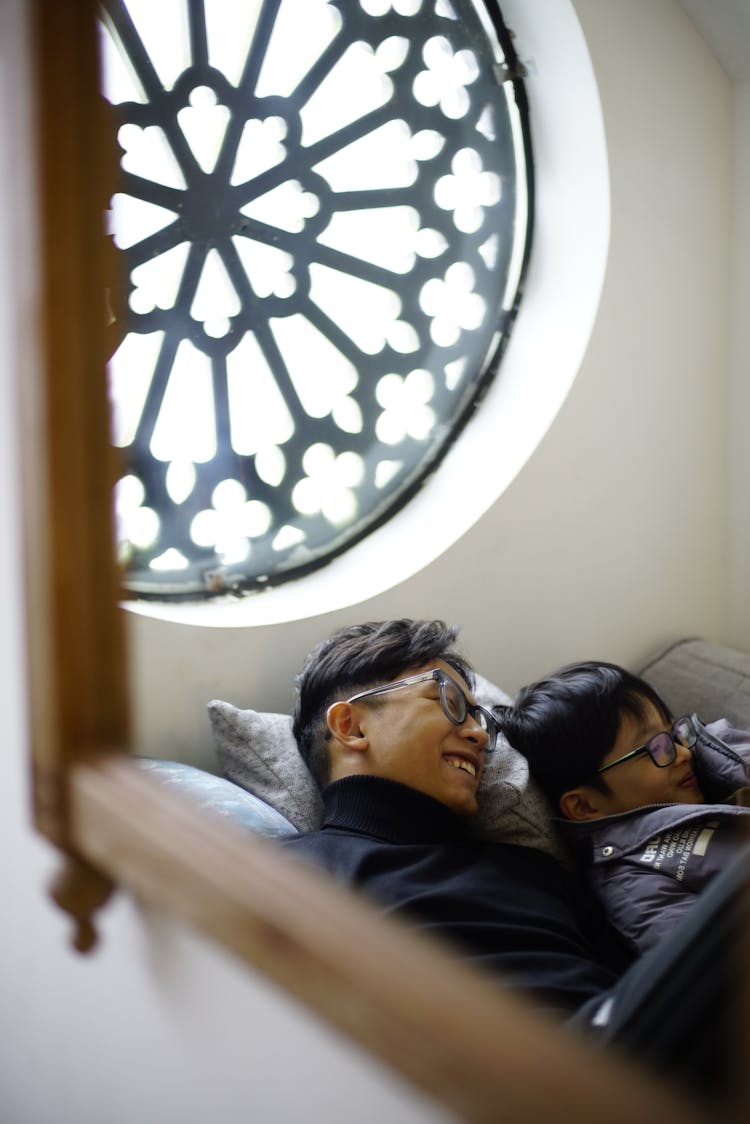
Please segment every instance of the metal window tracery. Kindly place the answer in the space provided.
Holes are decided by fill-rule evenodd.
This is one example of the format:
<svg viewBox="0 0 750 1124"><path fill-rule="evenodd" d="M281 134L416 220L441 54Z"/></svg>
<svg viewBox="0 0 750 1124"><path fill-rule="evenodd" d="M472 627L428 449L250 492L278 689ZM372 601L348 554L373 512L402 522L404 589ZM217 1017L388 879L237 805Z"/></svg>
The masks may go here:
<svg viewBox="0 0 750 1124"><path fill-rule="evenodd" d="M407 501L448 448L495 373L515 314L530 237L531 164L524 91L512 45L495 3L474 0L259 0L238 4L228 0L109 0L102 4L104 92L116 109L123 169L120 189L111 204L111 227L128 278L128 332L109 364L116 433L127 467L117 487L118 526L127 587L137 596L192 597L257 589L317 567L368 533Z"/></svg>

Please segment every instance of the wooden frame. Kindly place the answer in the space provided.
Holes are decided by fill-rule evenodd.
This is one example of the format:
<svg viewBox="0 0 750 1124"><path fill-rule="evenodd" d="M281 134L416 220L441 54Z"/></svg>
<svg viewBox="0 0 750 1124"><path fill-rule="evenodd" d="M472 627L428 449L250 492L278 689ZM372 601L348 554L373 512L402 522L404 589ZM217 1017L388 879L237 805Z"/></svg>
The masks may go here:
<svg viewBox="0 0 750 1124"><path fill-rule="evenodd" d="M107 271L99 218L111 179L110 146L101 119L93 0L36 0L27 7L14 0L14 11L32 14L30 43L37 113L40 255L38 297L43 346L40 361L26 366L23 431L32 735L36 826L61 850L65 867L52 893L75 920L75 946L84 951L95 941L93 916L115 883L190 922L289 992L465 1121L548 1121L553 1089L555 1117L593 1124L605 1116L609 1124L658 1119L661 1124L685 1124L702 1119L698 1112L611 1055L602 1055L535 1015L520 1000L329 881L324 875L301 868L266 840L250 841L184 802L130 762L125 650L112 543L111 486L114 478L104 369L108 346L104 301Z"/></svg>

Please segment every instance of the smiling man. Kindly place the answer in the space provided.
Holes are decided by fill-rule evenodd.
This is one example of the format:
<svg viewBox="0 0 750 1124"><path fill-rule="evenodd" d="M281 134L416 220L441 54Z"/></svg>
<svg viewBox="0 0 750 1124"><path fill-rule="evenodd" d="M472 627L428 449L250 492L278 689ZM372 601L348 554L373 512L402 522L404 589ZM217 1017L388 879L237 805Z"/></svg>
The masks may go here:
<svg viewBox="0 0 750 1124"><path fill-rule="evenodd" d="M383 777L407 785L428 795L460 814L471 814L477 811L476 793L482 772L485 751L493 749L496 738L495 720L491 713L478 706L471 696L466 667L461 671L439 658L430 662L432 666L407 669L405 675L332 704L327 711L331 780L357 774Z"/></svg>
<svg viewBox="0 0 750 1124"><path fill-rule="evenodd" d="M401 912L416 925L451 942L460 955L501 975L505 982L529 992L543 1007L569 1013L613 983L631 958L580 881L541 850L477 840L469 830L486 756L494 752L498 729L493 714L477 705L472 691L473 673L455 648L456 630L439 621L394 620L352 626L333 635L309 655L299 679L293 727L300 751L324 793L323 829L288 840L284 845L327 868L337 877L375 897L387 911Z"/></svg>

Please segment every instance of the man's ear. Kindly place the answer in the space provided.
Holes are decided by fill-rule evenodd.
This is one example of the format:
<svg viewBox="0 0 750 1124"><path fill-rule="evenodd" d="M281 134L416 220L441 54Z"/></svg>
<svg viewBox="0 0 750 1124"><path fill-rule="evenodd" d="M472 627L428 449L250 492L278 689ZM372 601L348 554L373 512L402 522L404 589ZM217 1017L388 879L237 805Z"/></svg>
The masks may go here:
<svg viewBox="0 0 750 1124"><path fill-rule="evenodd" d="M342 747L355 752L364 752L368 747L368 742L359 725L356 709L349 703L342 700L331 705L327 712L327 723L329 730L333 737Z"/></svg>
<svg viewBox="0 0 750 1124"><path fill-rule="evenodd" d="M600 818L607 813L601 808L601 793L589 786L583 785L567 791L560 796L559 805L560 810L564 818L573 821L587 821Z"/></svg>

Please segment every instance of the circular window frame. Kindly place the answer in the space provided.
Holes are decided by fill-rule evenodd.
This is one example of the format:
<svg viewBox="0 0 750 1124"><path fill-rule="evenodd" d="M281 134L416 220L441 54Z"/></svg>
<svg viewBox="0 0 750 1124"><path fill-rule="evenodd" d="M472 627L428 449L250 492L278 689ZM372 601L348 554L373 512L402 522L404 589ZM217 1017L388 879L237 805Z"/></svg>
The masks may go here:
<svg viewBox="0 0 750 1124"><path fill-rule="evenodd" d="M299 579L323 566L327 566L339 556L349 552L358 542L365 539L390 520L411 501L424 484L426 479L435 471L451 446L460 435L492 381L496 376L517 310L521 289L524 268L528 257L533 222L532 217L533 181L530 139L526 101L511 39L503 22L500 10L494 0L461 0L468 5L476 25L469 29L478 42L479 38L478 29L483 28L487 38L485 50L490 52L489 62L477 73L475 56L473 63L475 72L468 81L467 90L473 91L475 84L484 91L473 101L465 94L467 107L471 106L469 133L465 132L462 119L467 108L453 113L446 107L444 114L441 101L436 118L431 110L417 119L424 125L426 120L445 120L443 145L447 136L451 138L440 165L444 170L451 166L447 161L451 159L456 150L455 146L467 137L479 137L486 128L479 119L479 111L484 115L489 114L490 97L494 98L494 120L485 140L485 161L488 153L506 153L502 158L503 191L494 204L479 208L480 215L492 216L491 223L480 218L475 228L462 227L457 218L454 236L446 245L452 247L449 262L460 261L467 248L461 241L462 236L465 243L472 236L469 232L475 229L473 256L485 271L486 279L483 284L492 286L492 290L488 290L489 298L471 295L470 300L483 301L485 311L477 330L457 328L455 337L461 339L461 347L441 351L442 340L437 346L437 353L433 361L428 361L426 357L436 350L431 343L425 352L424 342L418 355L402 362L402 374L387 375L382 381L390 380L405 384L415 375L422 375L437 382L437 369L433 375L433 364L445 364L445 377L446 387L439 393L436 389L434 400L436 404L442 400L442 405L436 406L437 414L432 423L432 431L427 439L403 437L403 444L393 451L391 464L403 466L394 470L396 474L394 484L385 486L380 494L380 485L369 484L369 498L366 492L362 492L361 503L357 503L356 516L350 519L345 519L341 527L327 521L322 511L316 521L328 527L322 548L311 539L309 548L305 540L300 546L287 551L269 566L267 561L253 562L252 568L248 569L242 565L222 565L221 559L211 550L199 550L198 561L194 558L190 561L184 581L175 574L166 573L162 576L154 570L137 569L136 564L131 564L124 584L135 597L146 599L190 600L223 595L228 591L237 594L246 594L267 589L281 583ZM134 459L132 471L136 476L128 476L124 483L136 483L146 495L131 500L132 487L128 490L127 497L130 504L135 503L137 516L152 516L152 522L159 526L162 521L173 523L176 519L184 521L181 507L183 500L169 501L167 494L169 483L169 473L163 481L162 476L166 469L156 469L157 461L164 458L146 450L139 422L139 433L133 440ZM131 131L147 127L147 123L161 120L148 100L144 106L132 102L124 119ZM170 106L180 104L187 97L188 87L194 85L195 79L187 71L179 75L171 94L166 95ZM154 317L147 316L139 321L137 311L133 328L127 335L142 338L141 333L156 329L164 319L157 306ZM380 21L371 17L359 15L360 22L369 19L371 24L378 24L378 35L407 28L409 17L404 15L400 23L394 13L394 22L385 21L381 29ZM414 198L430 198L433 220L443 205L435 206L432 193L437 177L437 170L429 174L436 176L435 180L420 180L420 185ZM498 232L501 249L499 259L496 264L491 266L489 257L484 265L480 259L487 256L483 246L481 256L477 251L483 241L489 245L490 235L498 242ZM144 430L153 430L155 410L159 403L153 392L155 388L151 386L142 410L150 409ZM462 363L466 371L458 379L457 389L449 390L448 366ZM420 77L427 77L429 70L420 71L420 67L425 67L420 50L410 52L411 70ZM370 396L373 392L367 388L376 370L381 370L377 378L382 379L383 372L378 365L369 367L362 375L362 387ZM304 428L289 447L290 451L296 446L306 447L310 441L315 441L315 436L309 436ZM443 12L443 19L436 18L437 29L445 30L448 25L457 30L463 26L455 21L455 14L448 20ZM434 40L435 30L429 21L422 31L425 43L425 60L429 46ZM257 491L251 486L244 494L246 499L252 498L252 503L245 504L245 508L265 506L256 498ZM215 477L217 473L213 469L207 474L203 471L201 493L206 493L207 480ZM225 453L221 448L214 460L219 463L233 457L228 447ZM373 455L381 459L388 456L389 449L380 441L378 449ZM414 285L414 279L408 274L402 283L406 285L405 293L410 293ZM500 126L502 120L503 144L498 137L494 140L492 129ZM218 510L202 511L201 516L211 516L218 524ZM166 387L165 374L171 380L173 375L163 368L159 377ZM190 229L187 215L175 225ZM413 364L425 367L422 371L413 369L407 379L406 372ZM438 272L446 269L445 258L440 256ZM207 501L203 495L201 501L203 506L213 506L213 500ZM434 272L431 268L422 272L423 280ZM423 334L430 322L425 313L425 323L420 330ZM147 550L144 557L156 559L153 550ZM155 247L150 254L162 254L164 249ZM200 554L212 556L209 561L200 561ZM391 348L391 357L387 362L394 366L395 359ZM187 542L184 530L176 540L179 545L181 537ZM355 33L362 30L355 19L354 24ZM461 52L457 48L453 63L457 62ZM469 264L461 264L464 271L471 272ZM444 40L449 55L454 49ZM451 117L455 118L452 133L449 127ZM480 178L491 178L490 173L485 171ZM263 490L263 482L258 480L256 486L260 485L260 495ZM342 459L358 456L348 452ZM148 74L148 68L142 64L143 73ZM482 159L474 152L480 167ZM218 389L214 392L222 399L223 395ZM393 110L389 102L389 115L393 116ZM180 338L187 339L183 328ZM270 531L266 535L266 542L270 542ZM231 342L228 355L236 344ZM137 548L129 547L131 556L134 548L138 556ZM475 42L470 34L467 43ZM439 281L433 280L430 285L439 285ZM301 471L298 466L292 479ZM154 80L151 84L155 90L158 86ZM165 337L164 350L169 351ZM432 401L426 411L432 412ZM242 492L242 484L237 483L237 488ZM229 441L226 434L220 441ZM160 197L155 191L153 201ZM169 201L170 195L168 190L165 195ZM166 314L168 323L172 314ZM279 525L274 521L273 531ZM483 293L479 285L476 292ZM175 112L170 107L167 114ZM266 545L265 552L269 552L270 547ZM304 519L300 511L299 521ZM275 511L272 500L271 512ZM196 209L191 206L190 214ZM394 4L394 11L400 5ZM353 8L346 13L353 14ZM496 228L493 223L502 224ZM447 286L442 282L447 294ZM216 370L212 377L216 380ZM156 382L156 372L152 378ZM140 527L145 526L141 519ZM168 554L177 552L168 550ZM159 393L164 394L164 387ZM196 182L201 183L200 176ZM115 402L118 396L114 393ZM273 489L267 489L273 494Z"/></svg>
<svg viewBox="0 0 750 1124"><path fill-rule="evenodd" d="M502 496L546 434L564 402L579 371L594 326L606 270L610 228L610 201L606 139L596 78L581 27L570 0L562 0L551 10L545 0L503 0L502 11L527 74L525 79L534 137L535 196L534 247L526 270L523 300L502 363L502 377L494 380L455 443L412 500L390 520L333 562L303 577L246 598L224 597L208 602L125 601L123 606L134 614L177 623L218 628L262 627L324 615L374 599L408 581L453 547L479 521L494 522L502 511Z"/></svg>

